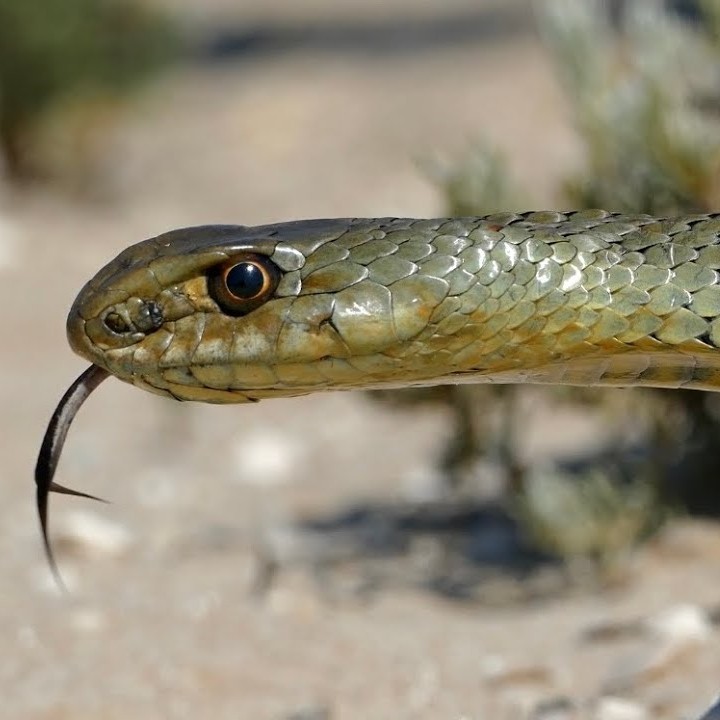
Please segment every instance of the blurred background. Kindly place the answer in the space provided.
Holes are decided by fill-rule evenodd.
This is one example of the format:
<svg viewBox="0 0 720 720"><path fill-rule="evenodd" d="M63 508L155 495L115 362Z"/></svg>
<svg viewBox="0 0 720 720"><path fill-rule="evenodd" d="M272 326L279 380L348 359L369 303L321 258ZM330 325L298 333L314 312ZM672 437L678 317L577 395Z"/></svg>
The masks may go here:
<svg viewBox="0 0 720 720"><path fill-rule="evenodd" d="M453 719L533 720L698 718L719 690L720 555L719 403L702 393L480 387L404 393L334 394L234 407L181 406L110 381L84 407L72 429L57 479L112 501L105 507L62 496L52 498L51 531L70 596L59 595L42 556L31 477L42 434L56 401L84 366L67 348L64 315L83 282L125 246L171 228L200 223L252 224L313 217L478 215L499 210L599 207L634 213L709 212L720 208L720 2L529 0L297 0L291 4L225 0L0 0L0 287L5 319L0 388L4 410L0 552L1 717L26 719L251 718L258 720Z"/></svg>

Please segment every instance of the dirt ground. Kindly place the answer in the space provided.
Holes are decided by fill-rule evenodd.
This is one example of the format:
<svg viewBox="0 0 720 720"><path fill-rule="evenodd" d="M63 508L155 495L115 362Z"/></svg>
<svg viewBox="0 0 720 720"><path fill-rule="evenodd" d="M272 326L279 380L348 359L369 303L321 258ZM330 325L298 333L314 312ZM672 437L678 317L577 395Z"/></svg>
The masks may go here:
<svg viewBox="0 0 720 720"><path fill-rule="evenodd" d="M459 601L408 583L366 594L352 591L359 580L352 563L339 574L340 592L329 596L311 561L287 534L288 520L337 512L358 501L388 502L420 498L432 484L434 462L447 435L447 416L438 411L387 409L360 395L329 395L227 408L179 405L109 381L92 397L72 428L58 481L110 499L108 507L53 497L51 523L70 597L57 594L42 555L33 502L32 470L42 434L56 401L84 365L67 348L63 330L66 311L82 283L125 245L174 227L209 222L250 224L316 216L432 215L443 211L438 192L417 165L421 157L460 153L479 135L506 153L512 168L537 206L554 203L556 181L579 161L567 109L543 49L533 35L521 33L498 41L484 39L419 53L330 53L308 49L218 65L187 66L151 87L135 104L102 150L103 182L83 199L38 189L0 189L0 298L6 310L0 388L4 411L0 551L0 718L31 720L198 718L272 720L463 719L467 720L697 718L720 690L720 655L712 610L720 600L720 529L710 524L677 523L633 560L627 582L611 592L574 591L521 602ZM266 593L257 595L258 550L270 546L288 561ZM217 18L274 23L287 21L251 2L242 10L218 1ZM569 429L558 422L529 429L539 447ZM463 12L476 4L436 1L418 13ZM346 2L344 19L369 16L368 6ZM306 5L313 19L333 4L316 1ZM376 2L374 18L386 19L388 5ZM398 15L416 5L397 3ZM587 633L607 622L606 632Z"/></svg>

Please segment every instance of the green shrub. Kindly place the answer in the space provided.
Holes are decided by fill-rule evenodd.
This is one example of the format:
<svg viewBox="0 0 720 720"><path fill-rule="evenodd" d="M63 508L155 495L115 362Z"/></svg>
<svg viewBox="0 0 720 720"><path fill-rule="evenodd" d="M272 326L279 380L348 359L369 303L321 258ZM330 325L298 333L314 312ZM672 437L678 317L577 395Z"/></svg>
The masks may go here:
<svg viewBox="0 0 720 720"><path fill-rule="evenodd" d="M608 4L599 0L546 0L538 6L538 21L573 110L576 129L585 148L585 169L564 184L567 208L597 207L629 213L668 214L717 211L720 205L720 1L701 1L705 22L690 26L666 10L662 2L651 0L626 1L620 29L613 25L607 13ZM648 418L648 459L628 481L600 466L572 474L550 469L524 468L509 455L517 481L509 490L509 502L526 532L541 547L571 561L584 558L608 568L682 506L711 513L720 509L720 500L704 469L716 466L720 423L709 399L696 392L644 391L628 396L625 412ZM494 154L484 151L438 177L451 214L483 214L495 211L503 201L510 211L518 206L512 182ZM617 411L605 404L606 390L560 388L546 392L608 409L608 422L618 422ZM684 462L679 495L673 495L662 481L670 462ZM514 387L502 395L491 388L486 399L506 408L523 389ZM504 437L505 453L517 447L517 437ZM483 446L484 451L497 455L498 448Z"/></svg>
<svg viewBox="0 0 720 720"><path fill-rule="evenodd" d="M106 93L111 96L126 92L173 58L178 47L178 37L165 17L132 0L0 0L0 149L10 178L22 178L33 174L31 150L39 121L54 106L72 96Z"/></svg>

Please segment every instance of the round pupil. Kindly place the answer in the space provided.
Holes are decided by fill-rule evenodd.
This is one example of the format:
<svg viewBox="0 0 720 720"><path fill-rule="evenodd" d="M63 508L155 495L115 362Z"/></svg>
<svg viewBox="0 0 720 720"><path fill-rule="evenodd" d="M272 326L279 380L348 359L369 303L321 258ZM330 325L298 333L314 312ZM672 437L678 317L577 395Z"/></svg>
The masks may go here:
<svg viewBox="0 0 720 720"><path fill-rule="evenodd" d="M263 272L256 264L249 262L242 262L232 267L227 273L225 279L228 291L237 298L246 299L251 299L257 296L262 290L265 284L265 278Z"/></svg>

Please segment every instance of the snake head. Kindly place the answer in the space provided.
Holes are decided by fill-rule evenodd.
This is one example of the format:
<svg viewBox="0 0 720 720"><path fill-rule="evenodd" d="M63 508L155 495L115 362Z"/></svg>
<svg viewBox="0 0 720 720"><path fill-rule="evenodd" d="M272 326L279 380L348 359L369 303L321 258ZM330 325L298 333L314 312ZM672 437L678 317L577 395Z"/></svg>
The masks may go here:
<svg viewBox="0 0 720 720"><path fill-rule="evenodd" d="M76 352L117 377L148 390L180 399L222 403L250 401L272 396L292 396L318 390L390 385L403 356L411 355L422 377L422 358L411 350L411 341L427 330L434 312L450 293L451 283L441 276L456 270L455 285L470 284L458 258L440 254L430 241L442 235L441 222L397 220L316 220L255 227L233 226L203 226L176 230L129 247L85 285L72 306L67 323L68 340ZM436 353L434 347L425 345L426 355ZM422 265L432 254L437 262ZM408 383L406 356L403 383Z"/></svg>

